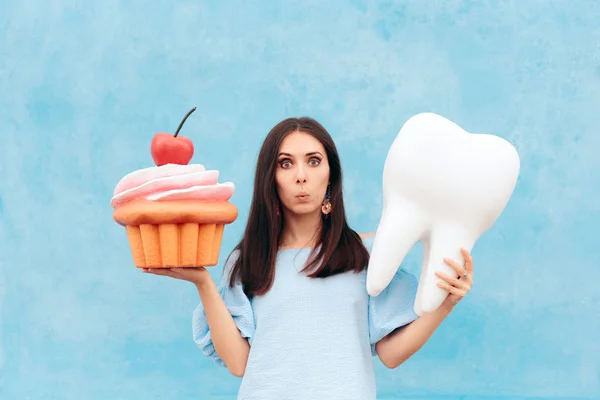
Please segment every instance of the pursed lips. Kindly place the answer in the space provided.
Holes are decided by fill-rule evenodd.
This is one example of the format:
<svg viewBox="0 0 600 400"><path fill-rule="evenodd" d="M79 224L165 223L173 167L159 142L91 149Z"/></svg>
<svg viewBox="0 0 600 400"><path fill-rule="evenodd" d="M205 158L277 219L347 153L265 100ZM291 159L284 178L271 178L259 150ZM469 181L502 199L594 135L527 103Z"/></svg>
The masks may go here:
<svg viewBox="0 0 600 400"><path fill-rule="evenodd" d="M301 200L305 200L309 198L309 194L308 194L305 192L300 192L300 193L296 195L296 199L297 198Z"/></svg>

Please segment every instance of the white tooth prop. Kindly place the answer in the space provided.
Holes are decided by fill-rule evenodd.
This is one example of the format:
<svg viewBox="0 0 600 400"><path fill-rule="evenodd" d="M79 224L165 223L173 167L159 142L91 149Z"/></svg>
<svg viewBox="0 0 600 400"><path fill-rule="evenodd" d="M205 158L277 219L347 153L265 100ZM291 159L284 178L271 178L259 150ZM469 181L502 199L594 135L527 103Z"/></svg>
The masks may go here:
<svg viewBox="0 0 600 400"><path fill-rule="evenodd" d="M383 210L374 240L367 273L367 292L375 297L388 286L407 254L418 241L424 244L424 254L414 309L418 316L435 311L448 295L447 291L437 286L439 279L434 272L439 271L457 277L456 272L442 260L445 256L464 264L459 248L463 247L470 252L478 238L493 225L504 209L512 195L520 170L520 159L515 147L503 138L488 134L471 134L448 119L432 113L422 113L412 117L404 124L389 150L384 166L382 187L383 193Z"/></svg>

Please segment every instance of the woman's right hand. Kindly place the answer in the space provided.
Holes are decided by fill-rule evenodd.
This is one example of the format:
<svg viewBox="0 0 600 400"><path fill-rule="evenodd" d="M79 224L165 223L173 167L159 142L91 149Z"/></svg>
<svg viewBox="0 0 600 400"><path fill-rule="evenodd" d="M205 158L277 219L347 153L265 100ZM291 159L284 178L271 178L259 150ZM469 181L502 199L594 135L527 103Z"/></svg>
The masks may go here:
<svg viewBox="0 0 600 400"><path fill-rule="evenodd" d="M143 268L141 272L148 273L158 275L166 276L177 279L188 281L194 284L198 287L206 282L211 279L209 272L203 267L187 267L183 268Z"/></svg>

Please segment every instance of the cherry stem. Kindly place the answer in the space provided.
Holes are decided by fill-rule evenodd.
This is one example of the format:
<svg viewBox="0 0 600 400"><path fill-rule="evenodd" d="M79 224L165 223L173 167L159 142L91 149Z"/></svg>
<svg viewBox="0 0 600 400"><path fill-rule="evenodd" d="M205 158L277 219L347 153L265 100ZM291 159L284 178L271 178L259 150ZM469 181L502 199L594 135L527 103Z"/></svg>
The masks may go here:
<svg viewBox="0 0 600 400"><path fill-rule="evenodd" d="M176 138L183 125L187 119L196 109L195 105L185 116L181 122L180 123L174 135Z"/></svg>

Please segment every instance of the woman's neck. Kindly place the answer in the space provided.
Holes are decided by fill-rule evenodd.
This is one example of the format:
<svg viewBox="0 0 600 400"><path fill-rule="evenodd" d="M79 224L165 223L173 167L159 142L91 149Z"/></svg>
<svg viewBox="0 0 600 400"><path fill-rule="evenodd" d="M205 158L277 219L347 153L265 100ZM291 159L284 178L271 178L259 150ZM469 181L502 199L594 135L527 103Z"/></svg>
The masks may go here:
<svg viewBox="0 0 600 400"><path fill-rule="evenodd" d="M313 214L298 215L289 213L285 214L285 224L282 235L280 246L281 249L292 248L297 248L314 247L317 243L319 237L322 224L321 213L318 212Z"/></svg>

